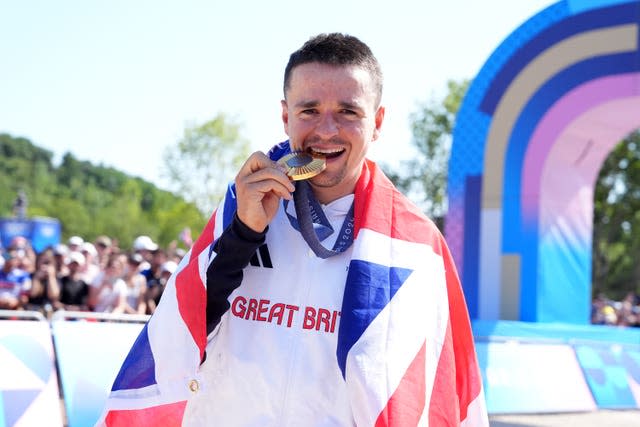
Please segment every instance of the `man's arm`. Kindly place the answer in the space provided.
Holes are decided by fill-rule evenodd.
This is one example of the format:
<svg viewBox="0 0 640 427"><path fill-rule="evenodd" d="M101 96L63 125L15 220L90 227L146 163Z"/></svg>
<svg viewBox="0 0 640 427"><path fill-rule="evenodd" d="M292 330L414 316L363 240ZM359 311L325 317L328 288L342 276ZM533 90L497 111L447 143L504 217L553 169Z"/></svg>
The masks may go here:
<svg viewBox="0 0 640 427"><path fill-rule="evenodd" d="M221 317L230 307L228 296L241 284L243 276L242 272L259 246L263 243L268 225L276 214L281 199L290 199L295 187L280 167L263 153L255 151L242 166L235 179L237 202L237 210L232 222L223 232L214 245L216 256L212 261L207 271L207 306L206 310L207 326L207 334L211 333L219 323Z"/></svg>
<svg viewBox="0 0 640 427"><path fill-rule="evenodd" d="M268 225L275 216L281 199L290 199L295 187L280 167L263 153L255 151L242 166L235 179L237 202L237 210L232 222L223 232L214 245L216 256L212 261L207 271L207 306L206 310L207 326L207 334L211 333L219 323L221 317L230 307L228 296L241 284L243 276L242 272L259 246L263 243Z"/></svg>
<svg viewBox="0 0 640 427"><path fill-rule="evenodd" d="M257 232L248 227L235 214L232 222L224 231L215 244L213 249L216 255L207 269L207 306L206 310L207 328L207 334L211 333L219 323L221 317L230 307L228 300L229 295L241 284L243 277L243 270L248 264L251 258L257 249L265 241L266 229L262 232Z"/></svg>

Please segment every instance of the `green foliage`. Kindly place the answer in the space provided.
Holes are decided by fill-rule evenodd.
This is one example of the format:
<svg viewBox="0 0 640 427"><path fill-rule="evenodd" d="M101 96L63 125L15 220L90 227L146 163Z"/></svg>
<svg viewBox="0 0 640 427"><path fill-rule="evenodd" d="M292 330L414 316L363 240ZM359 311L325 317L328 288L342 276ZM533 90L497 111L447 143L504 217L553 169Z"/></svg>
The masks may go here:
<svg viewBox="0 0 640 427"><path fill-rule="evenodd" d="M640 132L636 131L615 147L603 164L596 184L594 198L594 224L592 270L594 295L603 291L608 297L621 300L628 291L640 292L640 234Z"/></svg>
<svg viewBox="0 0 640 427"><path fill-rule="evenodd" d="M0 215L12 214L14 202L19 191L24 191L28 198L41 196L50 200L52 185L50 178L52 171L51 160L53 156L51 152L37 147L25 138L14 138L6 134L0 134ZM35 188L35 192L28 191ZM37 214L43 215L42 211Z"/></svg>
<svg viewBox="0 0 640 427"><path fill-rule="evenodd" d="M187 226L197 233L204 227L206 220L194 204L139 178L133 178L115 169L94 165L89 162L76 159L71 153L66 153L57 168L52 163L52 153L36 146L24 138L17 138L0 133L0 216L13 216L12 208L18 191L22 190L26 193L28 201L27 217L42 216L56 218L62 223L64 239L72 235L79 235L90 241L101 235L107 235L119 241L121 248L128 249L137 235L147 234L164 246L177 239L180 231Z"/></svg>
<svg viewBox="0 0 640 427"><path fill-rule="evenodd" d="M456 115L469 85L469 81L448 81L448 94L441 100L432 99L424 104L416 111L411 114L412 143L419 154L410 160L402 162L400 168L396 171L386 165L382 165L384 170L397 187L411 198L430 217L436 221L442 229L443 219L447 209L447 165L450 153L452 134Z"/></svg>
<svg viewBox="0 0 640 427"><path fill-rule="evenodd" d="M228 183L232 180L249 153L250 142L240 135L241 125L221 113L214 118L202 124L187 127L181 140L174 146L167 147L164 154L163 163L163 174L171 184L173 190L182 195L188 200L196 204L205 215L209 215L217 205L225 193Z"/></svg>

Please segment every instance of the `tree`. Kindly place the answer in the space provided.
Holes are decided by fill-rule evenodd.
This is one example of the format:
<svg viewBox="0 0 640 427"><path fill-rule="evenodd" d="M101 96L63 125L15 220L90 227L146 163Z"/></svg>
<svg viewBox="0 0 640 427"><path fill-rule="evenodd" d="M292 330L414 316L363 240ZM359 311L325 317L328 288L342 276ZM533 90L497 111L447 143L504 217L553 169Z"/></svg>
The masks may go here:
<svg viewBox="0 0 640 427"><path fill-rule="evenodd" d="M636 131L617 145L602 165L596 184L594 195L594 220L592 261L593 295L603 292L610 298L621 300L629 291L640 292L640 237L640 132Z"/></svg>
<svg viewBox="0 0 640 427"><path fill-rule="evenodd" d="M167 147L163 157L163 176L169 180L170 189L174 190L187 200L195 203L205 215L210 215L213 210L226 191L227 185L234 177L244 160L249 156L249 141L240 136L240 125L220 112L215 118L200 125L189 126L185 129L183 137L176 145Z"/></svg>
<svg viewBox="0 0 640 427"><path fill-rule="evenodd" d="M53 156L53 152L37 147L25 138L15 138L8 134L0 134L0 189L0 215L11 213L16 196L20 191L25 192L28 199L35 197L29 189L33 189L45 195L50 194L52 186L49 176L53 168L51 161Z"/></svg>
<svg viewBox="0 0 640 427"><path fill-rule="evenodd" d="M63 239L73 235L79 235L90 241L102 234L108 235L121 243L121 247L126 250L137 235L144 234L151 236L164 246L176 240L181 230L188 228L201 231L207 219L194 205L175 195L139 178L133 178L111 167L96 166L87 161L78 160L70 153L65 153L59 168L51 165L52 153L36 146L26 139L13 137L7 134L0 134L0 189L0 216L13 215L16 195L23 191L28 201L26 217L42 216L58 218L62 225Z"/></svg>
<svg viewBox="0 0 640 427"><path fill-rule="evenodd" d="M452 81L447 82L448 94L441 100L432 99L421 106L419 110L412 113L410 118L412 133L412 143L419 153L413 159L401 162L401 167L395 171L387 165L382 165L384 170L397 187L411 198L442 229L444 216L447 210L447 174L455 117L469 85L469 80L460 82Z"/></svg>

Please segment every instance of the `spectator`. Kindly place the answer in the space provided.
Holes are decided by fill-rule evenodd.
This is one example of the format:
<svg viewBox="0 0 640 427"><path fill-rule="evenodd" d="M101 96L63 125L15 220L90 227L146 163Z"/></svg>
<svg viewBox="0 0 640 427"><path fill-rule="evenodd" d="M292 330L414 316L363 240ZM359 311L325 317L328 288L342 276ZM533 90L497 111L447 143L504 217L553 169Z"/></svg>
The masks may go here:
<svg viewBox="0 0 640 427"><path fill-rule="evenodd" d="M31 274L35 271L35 266L36 254L28 240L24 237L20 236L16 236L11 240L9 247L9 251L15 251L15 254L18 259L18 267L23 270Z"/></svg>
<svg viewBox="0 0 640 427"><path fill-rule="evenodd" d="M608 299L604 294L600 293L592 302L591 319L591 324L597 324L615 326L625 326L640 327L640 299L635 292L628 292L622 301L616 301Z"/></svg>
<svg viewBox="0 0 640 427"><path fill-rule="evenodd" d="M88 242L84 242L81 246L81 252L85 258L85 262L83 267L81 267L82 279L87 283L93 283L101 270L97 262L98 253L96 247L92 243Z"/></svg>
<svg viewBox="0 0 640 427"><path fill-rule="evenodd" d="M36 267L31 279L32 283L27 306L25 308L31 310L39 311L48 318L53 311L52 301L57 300L59 296L60 289L58 279L56 273L54 254L52 249L47 249L36 256Z"/></svg>
<svg viewBox="0 0 640 427"><path fill-rule="evenodd" d="M178 266L178 264L174 261L169 261L165 262L162 266L161 271L162 271L161 276L161 284L164 286L167 282L170 277L176 270Z"/></svg>
<svg viewBox="0 0 640 427"><path fill-rule="evenodd" d="M98 254L97 257L97 263L101 269L104 269L113 249L112 242L111 238L103 235L96 238L94 244Z"/></svg>
<svg viewBox="0 0 640 427"><path fill-rule="evenodd" d="M615 308L610 305L606 305L602 308L602 312L604 320L604 324L607 325L616 325L618 320Z"/></svg>
<svg viewBox="0 0 640 427"><path fill-rule="evenodd" d="M148 236L142 235L136 238L133 243L133 248L134 252L141 254L145 260L145 262L142 266L142 270L149 268L153 257L154 252L158 250L159 246Z"/></svg>
<svg viewBox="0 0 640 427"><path fill-rule="evenodd" d="M141 273L145 276L148 290L160 284L161 275L162 271L162 266L167 260L167 255L165 251L161 249L157 249L153 254L150 264L149 268L142 269Z"/></svg>
<svg viewBox="0 0 640 427"><path fill-rule="evenodd" d="M89 286L82 278L81 269L85 262L84 256L79 252L72 252L68 258L68 274L60 279L60 291L59 298L53 301L54 310L79 311L85 311L89 310L87 302L89 294Z"/></svg>
<svg viewBox="0 0 640 427"><path fill-rule="evenodd" d="M20 190L14 202L13 207L13 213L17 218L22 219L26 219L26 214L28 203L28 199L25 192L22 190Z"/></svg>
<svg viewBox="0 0 640 427"><path fill-rule="evenodd" d="M31 281L30 274L19 267L19 260L15 250L10 250L5 255L5 262L0 273L0 309L23 309L24 305L28 302L28 297L31 286Z"/></svg>
<svg viewBox="0 0 640 427"><path fill-rule="evenodd" d="M61 278L69 274L67 263L68 263L67 257L69 253L68 247L64 244L59 244L54 246L53 251L56 269L58 278Z"/></svg>
<svg viewBox="0 0 640 427"><path fill-rule="evenodd" d="M84 243L84 239L82 237L78 236L73 236L71 237L70 237L67 243L67 245L70 251L78 251L78 253L81 249L82 244Z"/></svg>
<svg viewBox="0 0 640 427"><path fill-rule="evenodd" d="M127 258L127 265L125 269L125 273L123 279L127 286L125 302L123 306L114 308L114 312L122 312L132 314L145 314L147 308L145 295L147 288L147 281L144 275L141 274L139 269L144 259L140 254L134 253Z"/></svg>
<svg viewBox="0 0 640 427"><path fill-rule="evenodd" d="M640 320L640 315L636 313L635 307L636 303L636 296L634 292L628 292L624 299L620 302L618 311L617 315L618 319L618 325L625 326L637 326Z"/></svg>
<svg viewBox="0 0 640 427"><path fill-rule="evenodd" d="M112 256L107 263L106 269L100 273L89 289L89 307L96 312L113 312L116 307L122 307L126 301L127 285L121 278L123 273L124 266L119 256Z"/></svg>
<svg viewBox="0 0 640 427"><path fill-rule="evenodd" d="M156 308L159 303L166 284L171 275L174 273L178 265L173 261L167 261L161 265L160 272L160 277L158 282L155 286L147 288L146 300L147 304L147 314L153 314Z"/></svg>
<svg viewBox="0 0 640 427"><path fill-rule="evenodd" d="M599 293L596 298L592 301L591 316L591 324L598 324L602 325L606 323L605 317L604 308L607 304L607 299L603 293Z"/></svg>

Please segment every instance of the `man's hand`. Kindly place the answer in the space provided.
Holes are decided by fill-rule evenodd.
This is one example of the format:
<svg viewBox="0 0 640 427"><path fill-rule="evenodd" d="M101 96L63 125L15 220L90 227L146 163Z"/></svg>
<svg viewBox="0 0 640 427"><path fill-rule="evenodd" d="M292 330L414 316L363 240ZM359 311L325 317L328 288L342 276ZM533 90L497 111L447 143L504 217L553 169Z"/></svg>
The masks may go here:
<svg viewBox="0 0 640 427"><path fill-rule="evenodd" d="M256 232L263 232L276 214L279 203L282 198L289 200L292 198L291 194L296 188L279 166L262 152L255 152L249 157L240 170L235 180L237 196L237 216L243 223Z"/></svg>

